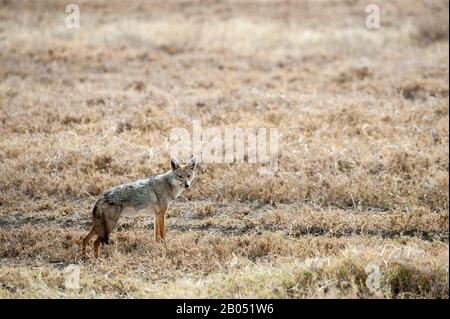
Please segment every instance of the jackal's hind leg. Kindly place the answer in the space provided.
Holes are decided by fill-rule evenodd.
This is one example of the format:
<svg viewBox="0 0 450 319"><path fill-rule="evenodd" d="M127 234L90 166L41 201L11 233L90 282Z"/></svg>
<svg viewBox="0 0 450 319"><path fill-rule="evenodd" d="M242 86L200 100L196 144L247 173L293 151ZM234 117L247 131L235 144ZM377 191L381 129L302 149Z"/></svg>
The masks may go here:
<svg viewBox="0 0 450 319"><path fill-rule="evenodd" d="M96 259L98 259L99 253L99 247L101 243L101 240L99 236L94 242L94 255Z"/></svg>
<svg viewBox="0 0 450 319"><path fill-rule="evenodd" d="M83 238L82 245L82 255L85 256L86 256L86 247L90 240L95 234L95 231L93 227L90 232Z"/></svg>

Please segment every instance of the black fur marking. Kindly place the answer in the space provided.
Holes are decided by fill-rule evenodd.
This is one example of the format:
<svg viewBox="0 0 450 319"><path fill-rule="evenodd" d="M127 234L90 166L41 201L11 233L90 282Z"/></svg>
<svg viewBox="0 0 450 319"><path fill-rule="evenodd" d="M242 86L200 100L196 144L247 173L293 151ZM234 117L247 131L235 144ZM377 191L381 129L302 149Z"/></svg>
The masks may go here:
<svg viewBox="0 0 450 319"><path fill-rule="evenodd" d="M100 237L100 241L102 244L103 245L108 245L109 243L109 236L108 234L104 235L106 236Z"/></svg>

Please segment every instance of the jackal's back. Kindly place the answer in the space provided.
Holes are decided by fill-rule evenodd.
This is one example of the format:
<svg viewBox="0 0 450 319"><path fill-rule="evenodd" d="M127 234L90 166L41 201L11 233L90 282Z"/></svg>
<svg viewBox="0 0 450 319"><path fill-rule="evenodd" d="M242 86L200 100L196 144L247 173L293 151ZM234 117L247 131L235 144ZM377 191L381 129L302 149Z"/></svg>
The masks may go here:
<svg viewBox="0 0 450 319"><path fill-rule="evenodd" d="M110 189L103 194L103 198L104 202L111 205L124 207L131 206L145 206L149 204L153 203L157 201L157 197L155 191L155 182L154 178L148 178L117 186Z"/></svg>

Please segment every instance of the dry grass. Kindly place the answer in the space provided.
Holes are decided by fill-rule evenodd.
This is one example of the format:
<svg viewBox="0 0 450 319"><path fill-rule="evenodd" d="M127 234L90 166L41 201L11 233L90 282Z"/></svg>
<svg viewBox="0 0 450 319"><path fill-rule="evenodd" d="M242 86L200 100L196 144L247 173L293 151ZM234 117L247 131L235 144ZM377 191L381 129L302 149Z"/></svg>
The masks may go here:
<svg viewBox="0 0 450 319"><path fill-rule="evenodd" d="M116 297L125 298L143 297L418 298L448 298L449 182L448 14L448 1L380 1L382 28L368 31L364 24L365 1L298 1L257 4L252 2L191 4L137 1L125 6L122 1L81 1L81 30L68 30L63 25L64 1L0 1L0 292L2 298ZM143 218L123 220L113 236L115 243L98 262L80 259L80 240L89 228L91 208L97 196L110 186L166 170L169 132L174 127L190 128L192 119L201 120L204 127L278 127L281 134L279 149L279 171L273 176L260 176L255 165L224 164L203 166L190 190L169 211L167 247L152 242L152 222ZM71 263L81 266L80 290L65 289L63 269ZM365 284L369 274L365 269L371 262L380 265L381 288L371 291Z"/></svg>

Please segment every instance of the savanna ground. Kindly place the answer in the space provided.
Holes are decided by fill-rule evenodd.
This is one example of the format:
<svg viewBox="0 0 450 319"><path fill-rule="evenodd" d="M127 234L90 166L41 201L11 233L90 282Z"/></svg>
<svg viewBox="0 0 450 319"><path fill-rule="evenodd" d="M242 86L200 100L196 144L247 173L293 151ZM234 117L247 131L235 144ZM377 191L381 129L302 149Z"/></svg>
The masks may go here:
<svg viewBox="0 0 450 319"><path fill-rule="evenodd" d="M0 298L112 297L117 298L165 297L398 298L448 298L449 237L448 148L449 120L448 1L377 1L381 10L381 28L369 30L365 25L367 1L206 1L202 2L106 1L75 1L80 5L81 29L67 29L64 24L66 1L10 1L0 0ZM191 128L192 120L201 120L203 127L277 127L280 131L278 172L271 176L257 174L258 165L224 164L202 165L192 186L168 211L166 246L153 242L153 220L142 217L122 220L112 237L114 244L97 260L80 258L80 241L90 228L92 206L99 195L108 187L168 170L169 131L176 127ZM80 267L80 289L65 287L66 267L73 264Z"/></svg>

